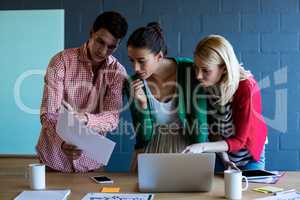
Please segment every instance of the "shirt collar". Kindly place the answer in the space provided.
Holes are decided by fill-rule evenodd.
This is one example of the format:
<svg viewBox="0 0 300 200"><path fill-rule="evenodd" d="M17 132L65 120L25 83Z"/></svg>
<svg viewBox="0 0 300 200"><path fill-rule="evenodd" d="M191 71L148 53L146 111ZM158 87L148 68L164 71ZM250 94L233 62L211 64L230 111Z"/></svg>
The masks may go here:
<svg viewBox="0 0 300 200"><path fill-rule="evenodd" d="M86 42L80 47L79 54L79 59L80 61L90 63L88 64L92 65L92 63L91 59L88 58L88 42ZM109 66L113 61L113 57L111 55L109 56L105 59L104 64L105 66Z"/></svg>

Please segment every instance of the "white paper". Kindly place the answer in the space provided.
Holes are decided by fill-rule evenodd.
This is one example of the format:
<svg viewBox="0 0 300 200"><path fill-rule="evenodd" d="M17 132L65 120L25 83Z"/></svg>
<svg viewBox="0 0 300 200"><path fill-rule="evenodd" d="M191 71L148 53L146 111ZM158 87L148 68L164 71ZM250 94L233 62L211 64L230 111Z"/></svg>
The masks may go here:
<svg viewBox="0 0 300 200"><path fill-rule="evenodd" d="M14 200L63 200L67 199L67 197L70 193L72 191L68 190L47 190L43 191L24 191L15 198Z"/></svg>
<svg viewBox="0 0 300 200"><path fill-rule="evenodd" d="M289 193L280 195L272 196L262 198L258 198L254 200L300 200L300 193L298 192L293 192Z"/></svg>
<svg viewBox="0 0 300 200"><path fill-rule="evenodd" d="M104 165L107 165L112 153L115 146L115 142L111 141L111 140L101 135L97 132L90 128L89 128L76 118L73 113L69 112L64 106L61 106L61 110L57 122L56 131L63 140L67 143L75 145L85 153L89 157Z"/></svg>
<svg viewBox="0 0 300 200"><path fill-rule="evenodd" d="M129 194L119 193L88 193L81 199L84 200L124 200L152 200L154 199L154 195L152 194L145 194L133 193Z"/></svg>

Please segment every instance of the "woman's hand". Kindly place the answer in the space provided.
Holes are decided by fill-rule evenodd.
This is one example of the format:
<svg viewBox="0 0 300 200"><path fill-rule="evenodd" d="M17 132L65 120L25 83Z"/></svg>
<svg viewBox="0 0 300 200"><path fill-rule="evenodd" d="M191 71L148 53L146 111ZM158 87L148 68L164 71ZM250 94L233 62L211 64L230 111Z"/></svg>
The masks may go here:
<svg viewBox="0 0 300 200"><path fill-rule="evenodd" d="M184 149L182 153L203 153L205 150L205 143L195 143L197 144L193 144L186 147L185 150Z"/></svg>
<svg viewBox="0 0 300 200"><path fill-rule="evenodd" d="M219 159L221 159L225 169L230 169L239 170L239 169L234 162L230 161L229 157L227 152L220 152L216 154L221 158Z"/></svg>
<svg viewBox="0 0 300 200"><path fill-rule="evenodd" d="M132 81L131 86L131 90L133 91L134 99L136 99L139 103L142 108L145 109L147 108L147 98L145 93L143 89L144 85L143 81L142 81L139 79Z"/></svg>
<svg viewBox="0 0 300 200"><path fill-rule="evenodd" d="M65 143L64 141L61 146L61 148L64 154L67 156L69 160L76 160L81 156L82 152L82 150L77 148L75 145Z"/></svg>
<svg viewBox="0 0 300 200"><path fill-rule="evenodd" d="M236 165L236 164L231 161L223 161L223 162L225 169L232 169L240 171L240 170Z"/></svg>

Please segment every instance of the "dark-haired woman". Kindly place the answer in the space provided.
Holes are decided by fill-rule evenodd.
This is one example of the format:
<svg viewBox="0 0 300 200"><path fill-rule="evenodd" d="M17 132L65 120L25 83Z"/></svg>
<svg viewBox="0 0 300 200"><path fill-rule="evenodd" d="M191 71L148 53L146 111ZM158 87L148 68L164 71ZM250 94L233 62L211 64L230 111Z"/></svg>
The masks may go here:
<svg viewBox="0 0 300 200"><path fill-rule="evenodd" d="M155 153L178 153L183 151L188 144L205 141L207 136L206 121L206 116L204 112L196 112L201 114L195 116L189 106L192 101L190 98L193 91L192 70L193 61L187 58L175 58L167 57L167 49L163 33L161 27L156 23L150 23L145 27L139 28L132 33L127 42L128 56L136 74L129 79L126 89L129 99L131 112L136 136L135 153L131 168L132 172L136 170L136 156L138 152ZM206 109L206 104L205 99L198 98L196 101L198 108ZM191 127L189 120L194 122Z"/></svg>

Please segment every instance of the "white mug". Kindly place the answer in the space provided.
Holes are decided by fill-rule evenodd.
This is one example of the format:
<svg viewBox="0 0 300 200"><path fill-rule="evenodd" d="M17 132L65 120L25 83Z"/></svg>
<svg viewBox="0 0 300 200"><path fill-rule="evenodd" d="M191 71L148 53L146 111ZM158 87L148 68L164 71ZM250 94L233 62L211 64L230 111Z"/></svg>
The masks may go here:
<svg viewBox="0 0 300 200"><path fill-rule="evenodd" d="M28 167L28 175L30 188L33 190L41 190L45 189L46 186L45 181L45 165L43 164L29 164Z"/></svg>
<svg viewBox="0 0 300 200"><path fill-rule="evenodd" d="M225 190L225 195L227 199L238 200L238 199L242 199L242 191L243 191L247 190L248 186L248 181L246 177L244 176L242 176L242 172L238 170L229 169L224 171ZM245 181L245 186L246 187L242 188L242 182L243 178Z"/></svg>

